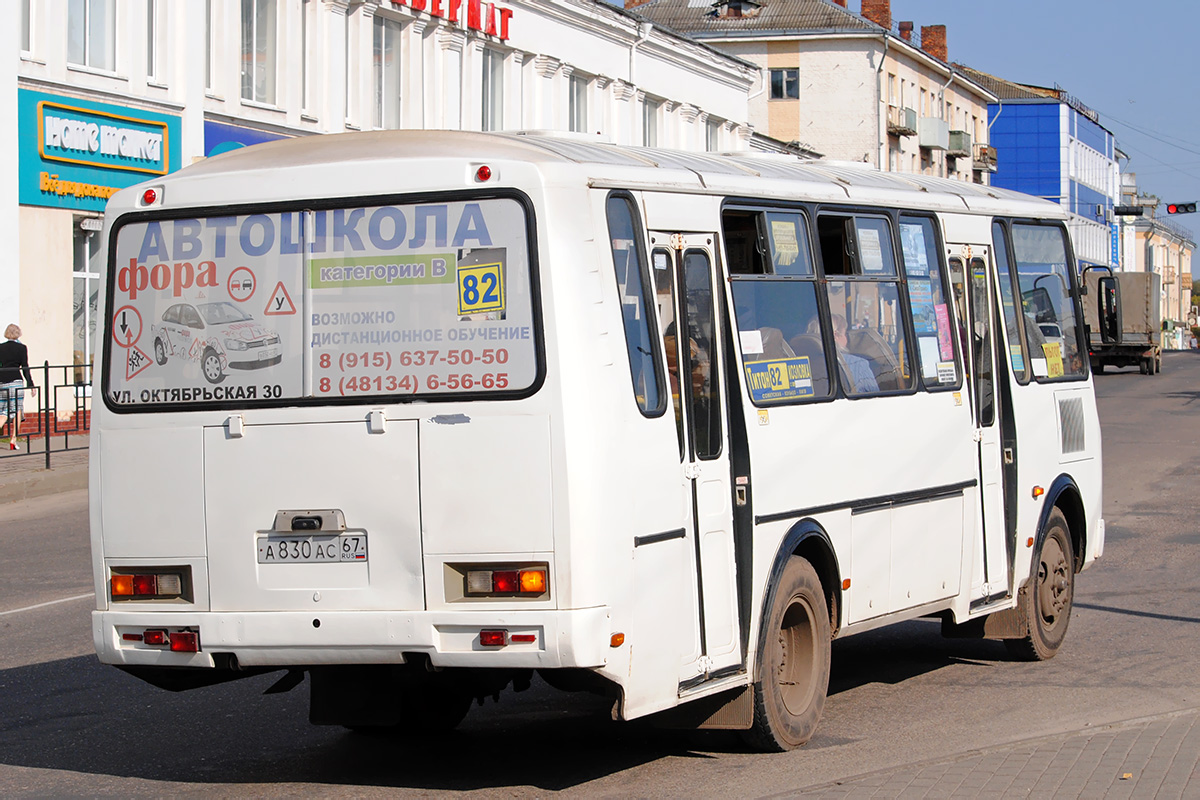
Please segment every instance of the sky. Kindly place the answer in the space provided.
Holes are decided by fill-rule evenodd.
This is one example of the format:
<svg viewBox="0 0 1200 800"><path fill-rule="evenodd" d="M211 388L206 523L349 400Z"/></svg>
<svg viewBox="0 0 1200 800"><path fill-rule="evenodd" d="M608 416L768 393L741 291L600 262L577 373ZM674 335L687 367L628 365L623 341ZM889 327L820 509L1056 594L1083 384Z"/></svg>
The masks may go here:
<svg viewBox="0 0 1200 800"><path fill-rule="evenodd" d="M946 24L949 59L1011 81L1052 87L1056 84L1100 114L1100 123L1116 136L1117 147L1130 157L1122 169L1136 173L1140 192L1160 197L1159 215L1166 217L1165 203L1200 201L1200 54L1196 47L1196 33L1200 28L1200 3L1195 0L1013 0L891 0L892 20L912 20L918 33L922 25ZM1200 231L1199 213L1172 217L1173 221L1194 233ZM849 9L859 12L861 0L849 0Z"/></svg>

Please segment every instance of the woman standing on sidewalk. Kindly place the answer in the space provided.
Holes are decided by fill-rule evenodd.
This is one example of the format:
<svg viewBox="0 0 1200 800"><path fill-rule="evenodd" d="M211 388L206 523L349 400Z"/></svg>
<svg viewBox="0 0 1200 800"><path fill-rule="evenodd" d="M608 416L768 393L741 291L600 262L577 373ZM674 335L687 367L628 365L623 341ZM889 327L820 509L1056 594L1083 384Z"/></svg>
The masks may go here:
<svg viewBox="0 0 1200 800"><path fill-rule="evenodd" d="M8 449L18 450L19 424L23 416L23 388L37 391L29 369L27 347L19 341L21 330L16 324L9 324L5 330L5 341L0 344L0 430L11 416L12 422Z"/></svg>

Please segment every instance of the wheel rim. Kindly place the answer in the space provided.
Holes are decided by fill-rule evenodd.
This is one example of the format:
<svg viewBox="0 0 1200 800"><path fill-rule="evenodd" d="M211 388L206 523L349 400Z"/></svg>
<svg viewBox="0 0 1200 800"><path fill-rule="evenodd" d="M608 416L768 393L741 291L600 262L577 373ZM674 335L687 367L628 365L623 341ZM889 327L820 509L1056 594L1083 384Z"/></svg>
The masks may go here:
<svg viewBox="0 0 1200 800"><path fill-rule="evenodd" d="M208 355L204 361L204 369L206 377L211 381L217 380L221 375L219 358L214 355Z"/></svg>
<svg viewBox="0 0 1200 800"><path fill-rule="evenodd" d="M1045 627L1052 628L1060 622L1069 611L1071 599L1071 572L1063 547L1056 536L1048 536L1043 545L1038 574L1038 608L1040 617Z"/></svg>
<svg viewBox="0 0 1200 800"><path fill-rule="evenodd" d="M814 693L817 668L815 661L816 624L813 609L803 597L794 597L782 616L779 633L779 647L780 655L776 675L776 680L784 706L793 716L800 716L808 710Z"/></svg>
<svg viewBox="0 0 1200 800"><path fill-rule="evenodd" d="M166 360L165 351L164 347L160 341L155 341L155 347L156 355L157 359L160 363Z"/></svg>

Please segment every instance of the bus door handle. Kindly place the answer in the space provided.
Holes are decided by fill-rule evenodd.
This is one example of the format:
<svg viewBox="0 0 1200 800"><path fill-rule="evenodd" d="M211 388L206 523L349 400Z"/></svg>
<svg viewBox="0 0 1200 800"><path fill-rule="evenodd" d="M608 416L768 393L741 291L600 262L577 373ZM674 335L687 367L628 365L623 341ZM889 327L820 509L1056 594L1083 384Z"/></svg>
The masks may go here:
<svg viewBox="0 0 1200 800"><path fill-rule="evenodd" d="M701 474L701 469L699 464L692 463L684 465L684 477L690 480L695 480L699 478Z"/></svg>
<svg viewBox="0 0 1200 800"><path fill-rule="evenodd" d="M978 428L973 431L973 441L976 443L981 443L983 440L983 430Z"/></svg>

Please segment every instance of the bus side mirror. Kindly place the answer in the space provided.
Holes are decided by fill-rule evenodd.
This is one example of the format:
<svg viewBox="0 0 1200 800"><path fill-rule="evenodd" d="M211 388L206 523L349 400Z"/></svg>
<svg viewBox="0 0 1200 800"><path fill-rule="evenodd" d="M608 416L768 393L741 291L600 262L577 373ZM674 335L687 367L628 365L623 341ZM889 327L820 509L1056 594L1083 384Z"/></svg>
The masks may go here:
<svg viewBox="0 0 1200 800"><path fill-rule="evenodd" d="M1119 288L1116 278L1111 275L1099 278L1097 304L1099 311L1099 327L1102 342L1106 344L1116 344L1120 343L1122 329L1119 296Z"/></svg>

